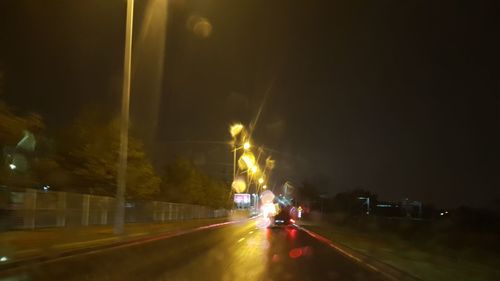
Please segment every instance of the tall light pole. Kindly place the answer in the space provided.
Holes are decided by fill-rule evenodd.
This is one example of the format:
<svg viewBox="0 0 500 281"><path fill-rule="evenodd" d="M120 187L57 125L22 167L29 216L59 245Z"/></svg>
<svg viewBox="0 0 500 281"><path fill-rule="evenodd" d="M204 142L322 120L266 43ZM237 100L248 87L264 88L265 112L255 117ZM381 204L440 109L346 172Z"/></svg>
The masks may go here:
<svg viewBox="0 0 500 281"><path fill-rule="evenodd" d="M131 59L133 23L134 4L134 0L127 0L127 8L126 23L125 40L124 63L122 98L120 134L120 145L118 165L117 178L116 205L114 233L117 234L122 234L124 230L125 212L124 206L125 204L126 179L128 148L129 107L130 97L131 65Z"/></svg>

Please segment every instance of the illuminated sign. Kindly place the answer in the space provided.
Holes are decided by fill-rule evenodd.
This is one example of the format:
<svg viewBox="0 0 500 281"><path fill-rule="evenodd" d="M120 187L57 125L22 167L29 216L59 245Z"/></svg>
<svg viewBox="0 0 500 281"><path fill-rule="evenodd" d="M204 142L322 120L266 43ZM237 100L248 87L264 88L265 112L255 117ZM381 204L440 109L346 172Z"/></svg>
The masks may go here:
<svg viewBox="0 0 500 281"><path fill-rule="evenodd" d="M238 204L249 204L250 202L250 194L245 194L241 193L239 194L235 194L234 197L234 202Z"/></svg>

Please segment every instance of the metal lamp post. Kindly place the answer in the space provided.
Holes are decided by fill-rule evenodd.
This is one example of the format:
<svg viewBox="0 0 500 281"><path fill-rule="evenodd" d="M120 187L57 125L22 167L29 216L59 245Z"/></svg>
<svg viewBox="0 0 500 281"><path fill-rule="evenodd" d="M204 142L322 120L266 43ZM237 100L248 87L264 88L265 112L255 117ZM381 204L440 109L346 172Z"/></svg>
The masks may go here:
<svg viewBox="0 0 500 281"><path fill-rule="evenodd" d="M117 234L122 234L124 230L125 212L124 206L125 204L126 179L128 148L129 107L130 97L131 65L131 59L133 23L134 5L134 0L127 0L127 11L126 22L125 41L124 64L122 98L120 133L120 145L118 165L117 178L116 205L114 233Z"/></svg>

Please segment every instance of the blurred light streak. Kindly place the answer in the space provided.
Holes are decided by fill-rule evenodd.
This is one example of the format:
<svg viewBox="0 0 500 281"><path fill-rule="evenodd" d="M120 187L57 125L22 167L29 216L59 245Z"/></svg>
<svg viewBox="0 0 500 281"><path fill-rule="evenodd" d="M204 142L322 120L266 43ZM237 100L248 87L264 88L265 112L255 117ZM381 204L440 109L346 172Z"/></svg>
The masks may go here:
<svg viewBox="0 0 500 281"><path fill-rule="evenodd" d="M267 228L270 224L271 223L269 218L265 217L259 217L261 218L257 219L256 223L256 227L263 229Z"/></svg>

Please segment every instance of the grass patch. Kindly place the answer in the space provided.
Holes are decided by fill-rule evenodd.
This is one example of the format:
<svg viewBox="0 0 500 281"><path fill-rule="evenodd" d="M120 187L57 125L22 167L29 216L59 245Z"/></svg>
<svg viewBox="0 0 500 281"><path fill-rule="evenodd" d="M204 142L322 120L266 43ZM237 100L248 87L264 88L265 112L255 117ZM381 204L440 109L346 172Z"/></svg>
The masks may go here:
<svg viewBox="0 0 500 281"><path fill-rule="evenodd" d="M306 225L305 227L326 237L337 243L341 244L391 265L414 276L427 281L487 281L500 280L500 259L498 253L485 253L484 249L477 249L472 245L466 245L466 251L454 251L444 247L430 247L431 243L424 245L418 241L406 240L389 233L365 232L349 227L324 224Z"/></svg>

